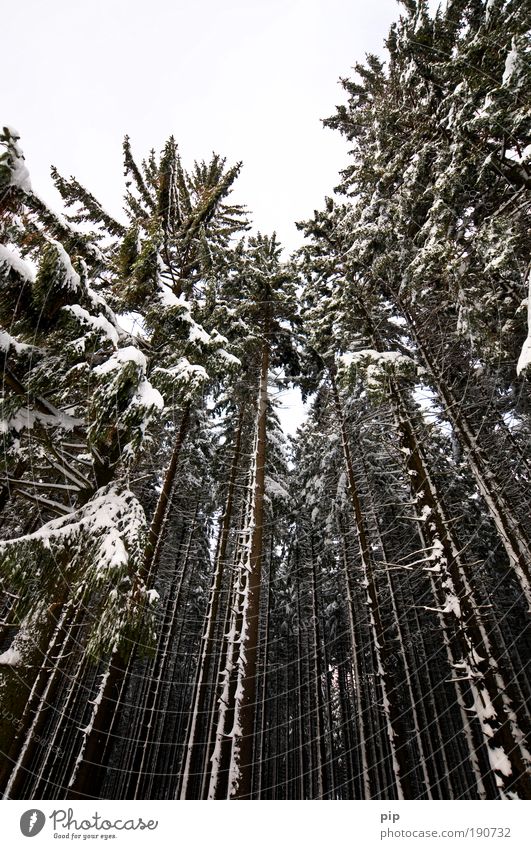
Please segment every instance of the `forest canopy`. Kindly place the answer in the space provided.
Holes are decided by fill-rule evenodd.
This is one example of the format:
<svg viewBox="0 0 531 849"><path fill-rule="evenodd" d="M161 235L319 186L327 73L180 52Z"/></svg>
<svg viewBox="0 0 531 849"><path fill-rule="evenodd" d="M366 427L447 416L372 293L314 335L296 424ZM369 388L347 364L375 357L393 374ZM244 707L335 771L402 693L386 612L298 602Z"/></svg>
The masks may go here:
<svg viewBox="0 0 531 849"><path fill-rule="evenodd" d="M242 165L215 154L208 160L184 164L174 137L139 159L128 136L123 141L123 214L117 219L77 180L51 168L64 208L54 212L33 187L19 132L5 125L0 133L0 555L2 594L0 625L0 785L5 798L323 799L530 799L529 611L531 604L531 405L531 267L529 255L531 164L531 51L528 3L512 0L450 0L431 14L425 0L403 0L399 19L387 36L385 58L369 55L341 83L345 101L323 123L344 136L346 166L321 207L298 223L302 246L286 259L276 234L255 232L249 211L231 198ZM282 432L279 399L288 387L301 393L308 415L293 438Z"/></svg>

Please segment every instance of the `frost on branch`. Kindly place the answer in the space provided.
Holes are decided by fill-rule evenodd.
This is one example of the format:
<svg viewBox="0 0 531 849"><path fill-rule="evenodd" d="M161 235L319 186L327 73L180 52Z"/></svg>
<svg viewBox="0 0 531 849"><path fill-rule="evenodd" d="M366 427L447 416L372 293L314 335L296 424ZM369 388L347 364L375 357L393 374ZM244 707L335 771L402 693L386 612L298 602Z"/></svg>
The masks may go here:
<svg viewBox="0 0 531 849"><path fill-rule="evenodd" d="M90 413L89 441L100 449L102 445L112 446L118 440L121 456L126 459L131 459L143 443L148 425L154 414L164 408L164 401L159 391L152 386L146 376L147 361L144 355L133 345L115 351L105 362L95 368L94 372L98 379L98 390L93 396Z"/></svg>
<svg viewBox="0 0 531 849"><path fill-rule="evenodd" d="M381 352L373 349L366 349L347 353L340 357L340 367L350 375L355 369L365 376L367 388L370 392L378 394L381 390L386 378L391 375L403 377L407 376L412 377L416 374L416 366L411 358L396 351Z"/></svg>
<svg viewBox="0 0 531 849"><path fill-rule="evenodd" d="M89 622L88 653L98 655L138 630L143 623L145 611L150 609L156 600L156 594L148 592L141 575L146 525L144 511L135 496L128 490L111 485L99 490L81 509L47 523L34 533L0 543L0 557L3 563L4 575L19 594L19 615L45 616L47 606L56 602L66 586L70 598L86 607Z"/></svg>
<svg viewBox="0 0 531 849"><path fill-rule="evenodd" d="M200 365L190 363L186 357L181 357L175 366L164 368L159 367L154 370L153 374L153 378L164 393L169 397L176 391L185 399L189 400L202 391L209 377L204 367Z"/></svg>
<svg viewBox="0 0 531 849"><path fill-rule="evenodd" d="M25 164L25 159L19 144L20 134L12 127L4 126L0 135L0 143L5 147L5 151L0 156L0 191L12 187L20 189L26 192L31 192L31 184L28 170Z"/></svg>
<svg viewBox="0 0 531 849"><path fill-rule="evenodd" d="M527 370L531 363L531 271L528 276L529 278L529 288L527 301L528 319L528 334L523 344L517 365L517 374L519 375Z"/></svg>

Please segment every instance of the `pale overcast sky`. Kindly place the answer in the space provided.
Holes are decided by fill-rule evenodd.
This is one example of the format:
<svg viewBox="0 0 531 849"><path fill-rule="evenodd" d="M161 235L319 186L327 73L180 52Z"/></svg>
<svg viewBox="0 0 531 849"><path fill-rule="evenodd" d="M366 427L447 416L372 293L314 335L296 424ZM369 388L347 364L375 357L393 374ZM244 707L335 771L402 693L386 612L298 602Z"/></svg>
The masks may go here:
<svg viewBox="0 0 531 849"><path fill-rule="evenodd" d="M158 152L171 133L177 138L185 167L215 151L227 157L229 163L242 160L244 165L235 198L250 207L256 227L264 232L275 231L290 251L300 243L293 221L310 216L337 183L338 170L346 165L346 143L337 133L323 128L320 119L330 115L344 98L337 80L368 52L382 52L383 40L401 8L394 0L148 0L23 0L3 4L1 120L19 130L34 188L58 209L61 202L51 183L48 170L53 162L65 176L73 174L116 215L120 215L122 183L121 142L127 132L140 160L153 146Z"/></svg>

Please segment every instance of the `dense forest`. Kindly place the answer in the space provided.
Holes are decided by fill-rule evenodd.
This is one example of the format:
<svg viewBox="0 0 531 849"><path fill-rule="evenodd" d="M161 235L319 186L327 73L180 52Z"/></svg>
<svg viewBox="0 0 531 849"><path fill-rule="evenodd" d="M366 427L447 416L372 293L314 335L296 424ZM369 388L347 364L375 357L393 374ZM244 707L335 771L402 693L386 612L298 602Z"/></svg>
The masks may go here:
<svg viewBox="0 0 531 849"><path fill-rule="evenodd" d="M531 171L531 49L528 0L452 0L432 14L425 0L402 0L399 19L388 34L383 59L369 54L342 83L344 101L324 123L344 136L346 167L320 209L298 224L302 246L286 260L276 236L254 232L248 212L230 198L241 167L218 155L186 166L173 139L140 161L125 137L123 215L118 221L80 181L51 168L64 212L53 211L32 186L20 135L7 125L0 136L1 577L0 652L0 787L7 799L531 799L530 709L531 493L531 317L529 240ZM285 434L278 414L285 391L300 392L308 415L294 438Z"/></svg>

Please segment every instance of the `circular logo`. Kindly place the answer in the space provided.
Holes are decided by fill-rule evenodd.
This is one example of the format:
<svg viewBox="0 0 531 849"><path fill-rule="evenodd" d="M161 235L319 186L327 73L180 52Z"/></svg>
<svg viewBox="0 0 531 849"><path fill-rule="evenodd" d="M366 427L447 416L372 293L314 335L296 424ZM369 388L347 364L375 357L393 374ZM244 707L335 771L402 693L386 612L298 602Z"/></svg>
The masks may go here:
<svg viewBox="0 0 531 849"><path fill-rule="evenodd" d="M30 809L23 813L20 819L20 829L23 835L27 837L32 837L40 833L45 824L46 820L45 814L41 811L37 809Z"/></svg>

